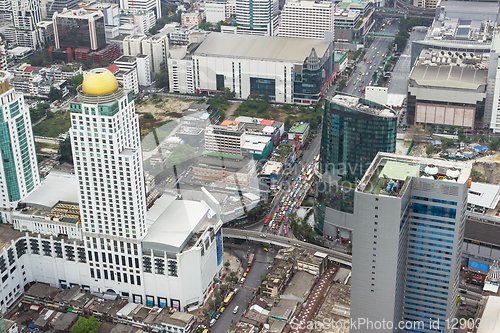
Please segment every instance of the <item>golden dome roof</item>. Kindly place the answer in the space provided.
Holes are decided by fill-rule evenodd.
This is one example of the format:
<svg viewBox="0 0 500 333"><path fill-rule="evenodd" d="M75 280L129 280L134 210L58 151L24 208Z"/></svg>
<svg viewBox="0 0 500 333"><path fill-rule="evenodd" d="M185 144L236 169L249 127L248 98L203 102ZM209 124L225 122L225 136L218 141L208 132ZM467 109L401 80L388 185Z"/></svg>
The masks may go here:
<svg viewBox="0 0 500 333"><path fill-rule="evenodd" d="M114 75L108 70L104 68L100 68L91 70L85 77L82 84L82 92L87 95L104 95L112 93L118 90L119 86L117 81Z"/></svg>

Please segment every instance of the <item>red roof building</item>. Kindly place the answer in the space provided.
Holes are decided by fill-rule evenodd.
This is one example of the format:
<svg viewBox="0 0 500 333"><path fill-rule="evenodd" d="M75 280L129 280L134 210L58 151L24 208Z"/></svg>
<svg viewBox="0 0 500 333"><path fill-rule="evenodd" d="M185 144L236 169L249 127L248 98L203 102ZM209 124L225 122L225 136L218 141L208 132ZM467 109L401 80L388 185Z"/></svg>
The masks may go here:
<svg viewBox="0 0 500 333"><path fill-rule="evenodd" d="M271 120L265 119L261 121L260 124L260 125L271 126L273 125L274 121L275 120Z"/></svg>

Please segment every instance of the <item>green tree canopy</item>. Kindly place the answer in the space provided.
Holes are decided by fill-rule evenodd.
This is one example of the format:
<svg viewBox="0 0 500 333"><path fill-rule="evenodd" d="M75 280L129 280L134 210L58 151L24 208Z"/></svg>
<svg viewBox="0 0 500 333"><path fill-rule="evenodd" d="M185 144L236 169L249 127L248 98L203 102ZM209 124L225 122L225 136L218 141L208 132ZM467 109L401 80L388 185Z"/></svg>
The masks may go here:
<svg viewBox="0 0 500 333"><path fill-rule="evenodd" d="M48 95L49 100L52 102L54 101L62 98L62 94L63 95L61 90L53 87L51 87L51 88Z"/></svg>
<svg viewBox="0 0 500 333"><path fill-rule="evenodd" d="M60 146L59 147L58 152L60 156L60 161L71 163L73 163L72 151L71 142L69 137L68 137L58 145Z"/></svg>
<svg viewBox="0 0 500 333"><path fill-rule="evenodd" d="M91 316L87 319L83 317L79 317L78 321L73 325L71 332L74 333L99 333L100 323L92 316Z"/></svg>
<svg viewBox="0 0 500 333"><path fill-rule="evenodd" d="M78 74L74 76L71 78L73 86L75 89L82 84L83 80L83 74Z"/></svg>
<svg viewBox="0 0 500 333"><path fill-rule="evenodd" d="M167 87L168 89L169 84L169 80L167 68L164 68L160 73L155 76L155 81L156 79L155 86L157 88L162 88Z"/></svg>
<svg viewBox="0 0 500 333"><path fill-rule="evenodd" d="M184 145L182 144L178 144L173 150L171 154L167 159L167 164L171 165L178 165L194 157L195 152L193 147L192 147L188 144Z"/></svg>

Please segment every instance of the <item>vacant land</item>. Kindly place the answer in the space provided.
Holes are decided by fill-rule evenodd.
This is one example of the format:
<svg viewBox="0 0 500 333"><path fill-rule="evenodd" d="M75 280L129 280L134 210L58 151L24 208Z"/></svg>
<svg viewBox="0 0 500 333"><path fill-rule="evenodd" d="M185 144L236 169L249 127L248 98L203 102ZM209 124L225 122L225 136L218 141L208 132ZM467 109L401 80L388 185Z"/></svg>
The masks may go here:
<svg viewBox="0 0 500 333"><path fill-rule="evenodd" d="M136 100L136 112L139 116L139 121L141 132L141 138L145 137L148 134L154 129L159 127L175 119L178 119L182 117L182 113L192 104L198 102L195 100L191 100L184 98L163 97L158 95L154 95L151 97L140 100Z"/></svg>
<svg viewBox="0 0 500 333"><path fill-rule="evenodd" d="M53 137L57 137L61 134L67 132L71 125L70 118L70 112L67 110L61 110L55 113L54 112L54 117L49 117L32 128L35 136Z"/></svg>

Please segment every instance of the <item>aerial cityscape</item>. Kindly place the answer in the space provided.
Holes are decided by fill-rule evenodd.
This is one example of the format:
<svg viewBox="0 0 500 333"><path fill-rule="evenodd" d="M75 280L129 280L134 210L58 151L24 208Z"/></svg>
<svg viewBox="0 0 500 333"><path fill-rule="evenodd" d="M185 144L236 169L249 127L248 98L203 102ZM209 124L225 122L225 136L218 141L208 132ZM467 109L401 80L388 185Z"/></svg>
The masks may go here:
<svg viewBox="0 0 500 333"><path fill-rule="evenodd" d="M500 333L500 1L412 0L83 0L0 0L0 333L142 333L330 333L409 332L426 333Z"/></svg>

